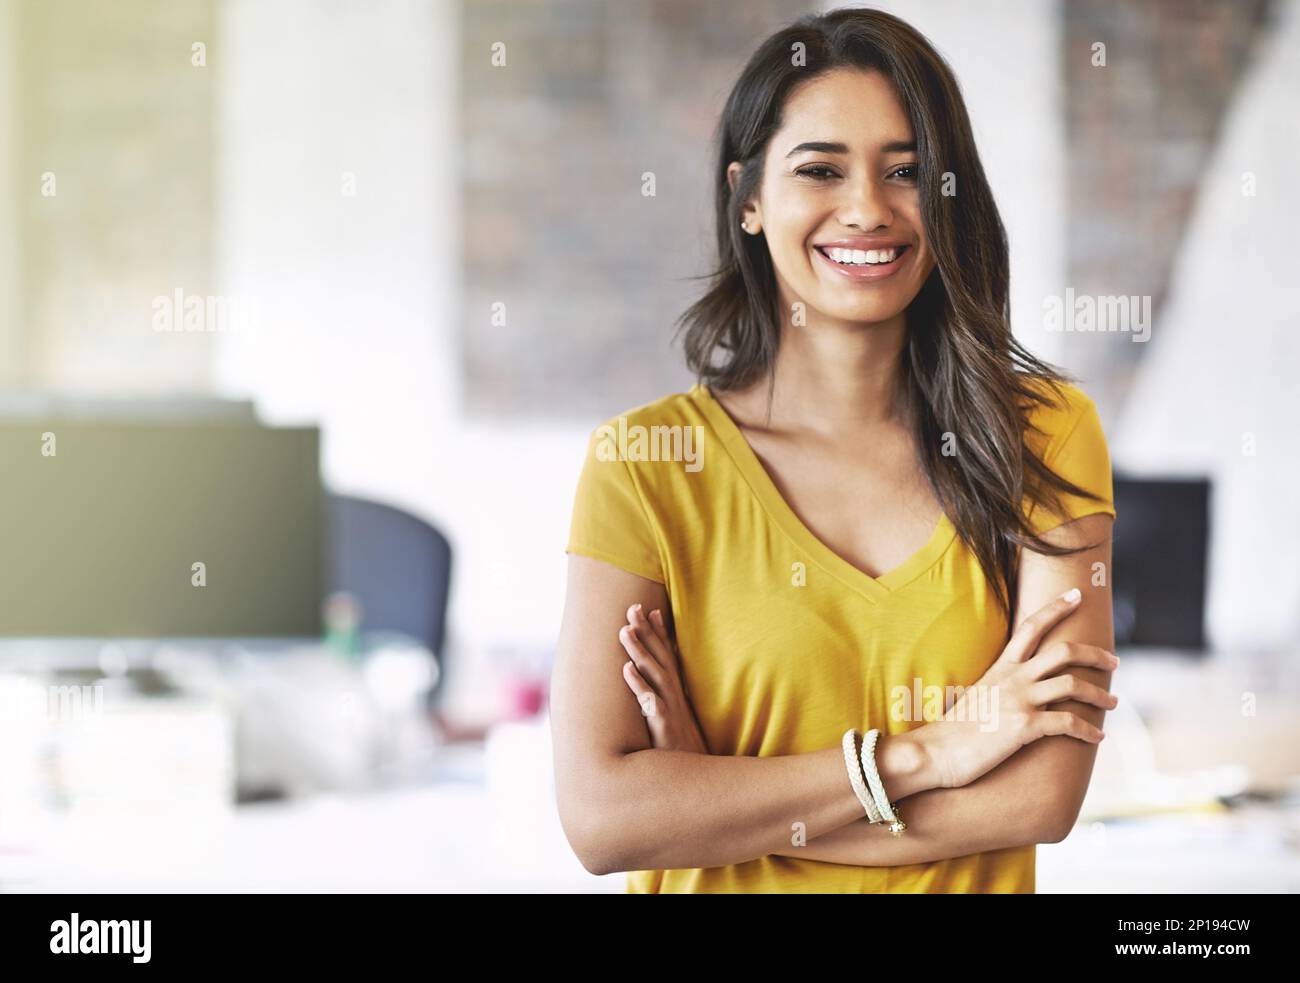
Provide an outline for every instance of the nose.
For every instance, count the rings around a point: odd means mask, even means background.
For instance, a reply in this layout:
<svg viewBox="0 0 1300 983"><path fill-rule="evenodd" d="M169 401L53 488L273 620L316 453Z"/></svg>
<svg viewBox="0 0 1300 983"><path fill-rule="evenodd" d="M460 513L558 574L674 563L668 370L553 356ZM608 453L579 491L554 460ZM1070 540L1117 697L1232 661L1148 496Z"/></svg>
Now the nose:
<svg viewBox="0 0 1300 983"><path fill-rule="evenodd" d="M893 215L884 187L869 174L861 173L855 180L844 183L845 197L839 209L838 218L841 224L866 232L890 226Z"/></svg>

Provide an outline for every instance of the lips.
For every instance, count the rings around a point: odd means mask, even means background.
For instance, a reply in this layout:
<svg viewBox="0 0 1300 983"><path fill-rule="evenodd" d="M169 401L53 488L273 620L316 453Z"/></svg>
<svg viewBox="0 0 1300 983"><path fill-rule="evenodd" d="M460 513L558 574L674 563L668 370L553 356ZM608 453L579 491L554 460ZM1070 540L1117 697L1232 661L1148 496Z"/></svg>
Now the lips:
<svg viewBox="0 0 1300 983"><path fill-rule="evenodd" d="M821 264L838 275L854 281L872 281L886 278L893 275L907 262L913 250L907 244L892 242L845 241L816 245L812 250ZM892 251L895 257L886 263L877 261ZM847 258L858 262L844 262ZM832 251L838 258L832 258Z"/></svg>

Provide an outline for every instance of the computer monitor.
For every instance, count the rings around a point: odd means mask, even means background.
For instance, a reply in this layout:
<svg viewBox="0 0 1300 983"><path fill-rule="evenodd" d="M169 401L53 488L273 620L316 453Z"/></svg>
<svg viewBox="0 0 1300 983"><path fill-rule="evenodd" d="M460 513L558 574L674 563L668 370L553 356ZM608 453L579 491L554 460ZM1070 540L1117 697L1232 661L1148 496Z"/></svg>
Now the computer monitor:
<svg viewBox="0 0 1300 983"><path fill-rule="evenodd" d="M323 491L319 471L319 431L316 427L272 428L246 424L108 423L47 419L0 424L0 599L0 636L141 638L247 636L319 636L321 623Z"/></svg>
<svg viewBox="0 0 1300 983"><path fill-rule="evenodd" d="M1113 609L1117 645L1203 650L1208 548L1210 487L1209 479L1140 479L1116 474L1113 481L1117 515L1113 535Z"/></svg>

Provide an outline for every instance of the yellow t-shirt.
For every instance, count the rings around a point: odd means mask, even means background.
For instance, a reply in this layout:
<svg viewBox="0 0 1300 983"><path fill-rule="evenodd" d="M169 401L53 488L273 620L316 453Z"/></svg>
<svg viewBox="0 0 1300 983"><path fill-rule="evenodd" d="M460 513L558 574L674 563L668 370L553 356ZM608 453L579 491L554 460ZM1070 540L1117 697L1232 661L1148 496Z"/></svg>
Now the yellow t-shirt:
<svg viewBox="0 0 1300 983"><path fill-rule="evenodd" d="M665 585L675 624L685 682L711 754L786 756L837 747L847 727L897 734L926 723L923 704L910 713L890 712L904 689L925 699L925 688L973 685L1001 652L1008 624L977 561L945 514L927 543L895 569L873 579L839 556L813 534L790 508L731 417L703 385L619 414L592 432L579 482L566 551L595 558ZM628 893L737 893L1034 892L1035 846L1029 845L923 864L889 867L860 867L772 855L727 866L630 872ZM1105 504L1065 495L1065 518L1028 512L1038 533L1069 519L1101 511L1114 515L1109 455L1095 405L1077 387L1065 385L1066 405L1032 413L1026 439L1056 473L1105 497Z"/></svg>

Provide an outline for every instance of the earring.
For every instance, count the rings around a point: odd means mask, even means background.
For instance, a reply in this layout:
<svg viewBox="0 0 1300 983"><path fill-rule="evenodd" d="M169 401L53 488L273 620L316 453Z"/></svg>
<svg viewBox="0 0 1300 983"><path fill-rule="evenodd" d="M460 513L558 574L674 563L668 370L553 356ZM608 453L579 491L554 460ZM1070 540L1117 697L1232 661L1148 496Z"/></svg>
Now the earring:
<svg viewBox="0 0 1300 983"><path fill-rule="evenodd" d="M742 221L741 226L744 231L749 232L750 230L748 225L746 221Z"/></svg>

